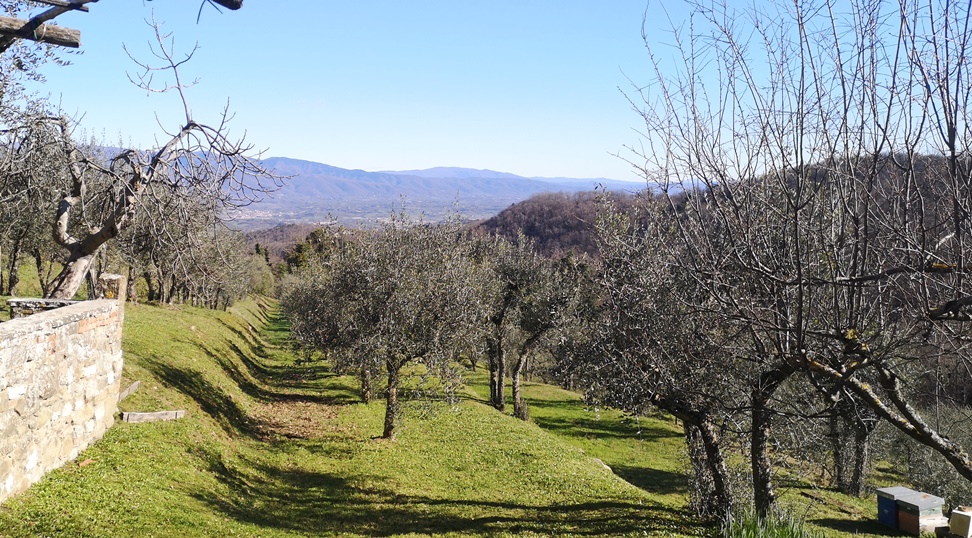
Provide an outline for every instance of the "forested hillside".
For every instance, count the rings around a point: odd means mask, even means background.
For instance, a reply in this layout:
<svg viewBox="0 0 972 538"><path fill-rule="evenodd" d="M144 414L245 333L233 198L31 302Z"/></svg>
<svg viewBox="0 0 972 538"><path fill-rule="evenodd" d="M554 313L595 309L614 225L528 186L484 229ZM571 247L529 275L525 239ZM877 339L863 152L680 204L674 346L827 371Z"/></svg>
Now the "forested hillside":
<svg viewBox="0 0 972 538"><path fill-rule="evenodd" d="M652 196L650 191L634 194L626 192L602 191L572 193L547 193L535 195L521 202L512 205L477 225L478 229L488 234L495 234L514 240L521 234L531 240L535 248L546 256L559 257L567 253L596 255L598 251L596 228L599 216L607 210L616 210L636 218L639 198Z"/></svg>

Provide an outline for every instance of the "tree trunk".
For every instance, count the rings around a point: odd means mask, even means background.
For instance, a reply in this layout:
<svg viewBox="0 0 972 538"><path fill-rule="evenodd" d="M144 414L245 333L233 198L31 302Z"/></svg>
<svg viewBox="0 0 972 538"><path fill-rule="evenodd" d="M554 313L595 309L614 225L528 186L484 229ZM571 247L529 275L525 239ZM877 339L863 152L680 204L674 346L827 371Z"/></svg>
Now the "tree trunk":
<svg viewBox="0 0 972 538"><path fill-rule="evenodd" d="M19 241L15 241L11 250L8 267L8 279L6 291L6 295L13 295L15 287L16 287L19 281L19 270L21 250L19 246Z"/></svg>
<svg viewBox="0 0 972 538"><path fill-rule="evenodd" d="M372 372L365 366L363 366L360 371L361 395L363 402L366 404L370 403L372 398Z"/></svg>
<svg viewBox="0 0 972 538"><path fill-rule="evenodd" d="M490 404L499 411L505 412L505 392L506 360L501 336L491 337L487 340L487 348L488 362L490 373Z"/></svg>
<svg viewBox="0 0 972 538"><path fill-rule="evenodd" d="M386 359L386 365L388 380L386 396L386 409L384 425L383 438L391 440L395 438L397 426L396 426L399 407L398 396L399 373L400 367L399 363L392 359Z"/></svg>
<svg viewBox="0 0 972 538"><path fill-rule="evenodd" d="M831 448L833 463L833 481L835 486L841 491L846 491L847 482L846 477L846 471L844 441L841 425L841 419L836 408L829 419L829 436L831 443Z"/></svg>
<svg viewBox="0 0 972 538"><path fill-rule="evenodd" d="M521 376L526 362L521 356L514 363L512 373L512 386L514 402L514 416L525 421L529 421L529 411L527 403L523 397L522 390Z"/></svg>
<svg viewBox="0 0 972 538"><path fill-rule="evenodd" d="M505 353L501 350L497 359L497 364L495 372L495 381L496 391L495 398L493 402L494 407L501 412L505 412L506 405L505 392L506 364L506 360Z"/></svg>
<svg viewBox="0 0 972 538"><path fill-rule="evenodd" d="M866 424L860 424L855 427L855 441L854 468L851 480L846 491L846 493L859 497L863 496L865 492L865 480L870 460L870 438L873 428L869 428Z"/></svg>
<svg viewBox="0 0 972 538"><path fill-rule="evenodd" d="M138 302L135 283L136 277L136 271L135 266L129 265L128 269L128 273L126 283L126 296L128 301L134 303Z"/></svg>
<svg viewBox="0 0 972 538"><path fill-rule="evenodd" d="M89 300L97 298L97 290L96 279L94 274L95 270L92 263L92 266L87 273L85 277L85 280L87 291L86 295Z"/></svg>
<svg viewBox="0 0 972 538"><path fill-rule="evenodd" d="M751 460L753 478L754 500L756 514L761 518L768 516L776 503L776 495L772 479L772 464L769 453L769 448L771 417L772 412L767 406L769 395L757 389L753 392L752 405Z"/></svg>
<svg viewBox="0 0 972 538"><path fill-rule="evenodd" d="M3 274L2 261L2 244L0 244L0 295L5 295L4 291L5 291L4 285L5 281Z"/></svg>
<svg viewBox="0 0 972 538"><path fill-rule="evenodd" d="M146 283L147 291L147 299L149 302L154 301L160 301L159 293L156 287L155 288L154 280L150 271L146 269L142 275Z"/></svg>
<svg viewBox="0 0 972 538"><path fill-rule="evenodd" d="M95 258L96 252L77 257L72 256L57 277L53 280L51 288L45 295L46 298L57 299L72 299L85 280L90 268L92 262Z"/></svg>
<svg viewBox="0 0 972 538"><path fill-rule="evenodd" d="M709 468L709 473L712 478L712 496L708 503L712 515L722 519L726 517L731 511L731 500L729 488L729 476L725 460L721 450L721 439L717 426L708 420L703 420L697 425L705 449Z"/></svg>
<svg viewBox="0 0 972 538"><path fill-rule="evenodd" d="M769 515L776 504L776 493L772 478L772 464L769 453L770 433L773 411L769 406L770 399L783 382L795 371L789 365L781 365L764 372L759 376L751 393L752 416L751 447L751 463L752 467L755 511L758 517L763 518Z"/></svg>
<svg viewBox="0 0 972 538"><path fill-rule="evenodd" d="M683 420L683 427L693 472L690 482L690 503L698 516L722 518L729 513L730 504L727 485L727 471L721 451L719 434L715 426L706 420L696 425L693 421Z"/></svg>

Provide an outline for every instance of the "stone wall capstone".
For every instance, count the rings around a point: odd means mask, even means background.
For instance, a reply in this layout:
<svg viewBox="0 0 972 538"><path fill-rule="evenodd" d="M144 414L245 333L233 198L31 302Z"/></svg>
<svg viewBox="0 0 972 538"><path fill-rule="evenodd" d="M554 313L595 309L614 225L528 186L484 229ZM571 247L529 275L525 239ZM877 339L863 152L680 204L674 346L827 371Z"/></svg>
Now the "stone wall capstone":
<svg viewBox="0 0 972 538"><path fill-rule="evenodd" d="M122 370L121 330L122 308L117 300L96 300L81 302L0 323L0 503L38 481L46 473L77 457L80 452L100 438L114 422Z"/></svg>

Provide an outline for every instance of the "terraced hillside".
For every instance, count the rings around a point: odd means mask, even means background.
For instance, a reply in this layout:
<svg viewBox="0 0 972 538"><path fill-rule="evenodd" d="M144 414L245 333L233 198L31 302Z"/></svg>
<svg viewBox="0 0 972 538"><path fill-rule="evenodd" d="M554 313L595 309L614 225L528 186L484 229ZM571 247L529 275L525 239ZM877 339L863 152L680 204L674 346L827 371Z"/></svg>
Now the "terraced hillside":
<svg viewBox="0 0 972 538"><path fill-rule="evenodd" d="M586 410L576 395L547 385L527 385L535 422L528 425L485 406L483 374L470 374L470 385L460 405L410 405L400 437L394 443L377 439L382 427L383 404L359 404L351 379L335 376L322 364L297 364L285 345L287 329L268 302L246 302L227 312L137 305L127 308L125 381L141 380L141 389L120 404L124 411L188 410L185 419L169 422L115 425L102 441L28 491L0 507L0 537L70 536L584 536L701 536L714 534L716 528L696 521L684 509L680 430L668 420L629 420L615 412ZM867 528L872 503L845 499L837 510L812 502L813 514L834 535ZM796 488L790 497L806 505L807 494L827 497L830 493Z"/></svg>

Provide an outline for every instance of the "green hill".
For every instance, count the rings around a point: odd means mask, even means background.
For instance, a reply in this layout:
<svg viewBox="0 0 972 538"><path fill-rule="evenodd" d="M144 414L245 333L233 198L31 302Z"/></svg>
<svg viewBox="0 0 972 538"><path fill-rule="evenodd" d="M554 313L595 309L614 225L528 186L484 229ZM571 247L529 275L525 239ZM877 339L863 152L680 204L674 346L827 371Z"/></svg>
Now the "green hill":
<svg viewBox="0 0 972 538"><path fill-rule="evenodd" d="M666 419L630 419L612 411L586 409L575 394L547 385L527 384L534 423L522 423L485 405L485 374L471 373L467 392L459 405L413 403L408 407L399 439L391 443L376 438L382 431L383 403L360 404L351 379L334 375L319 363L296 364L285 344L287 329L267 303L246 302L225 313L184 307L128 306L125 333L125 384L138 379L142 387L119 406L126 411L187 410L186 419L142 424L117 423L100 442L29 490L0 506L0 537L213 536L694 536L713 535L714 527L697 522L686 512L680 429ZM843 500L836 511L812 503L813 515L840 534L873 512L873 501ZM791 496L806 504L806 491L798 487ZM834 499L831 493L813 489L814 498Z"/></svg>

